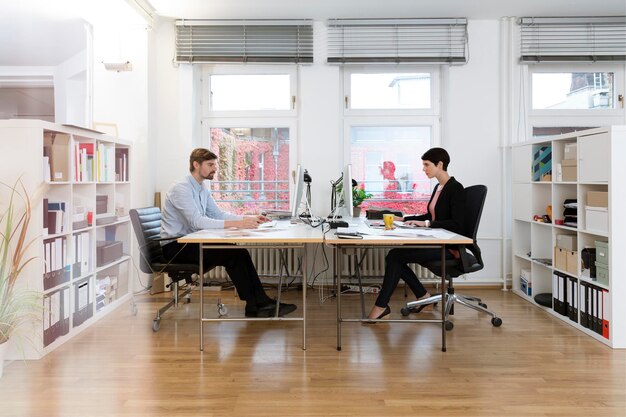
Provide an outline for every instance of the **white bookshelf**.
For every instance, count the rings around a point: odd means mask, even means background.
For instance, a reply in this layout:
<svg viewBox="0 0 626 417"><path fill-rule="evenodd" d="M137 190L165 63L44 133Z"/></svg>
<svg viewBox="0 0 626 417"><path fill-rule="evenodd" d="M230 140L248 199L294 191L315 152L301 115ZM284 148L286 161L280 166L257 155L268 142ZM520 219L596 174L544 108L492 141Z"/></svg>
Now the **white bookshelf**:
<svg viewBox="0 0 626 417"><path fill-rule="evenodd" d="M32 214L28 238L34 241L28 255L35 258L24 270L20 284L42 294L43 310L42 319L19 330L27 341L18 346L11 345L7 359L39 359L56 348L126 301L131 298L131 227L128 215L132 199L130 171L131 146L129 142L90 130L35 120L2 120L0 124L0 180L11 185L20 177L32 200ZM118 242L115 250L99 257L96 248L99 241ZM46 208L54 209L64 205L64 211L45 216Z"/></svg>
<svg viewBox="0 0 626 417"><path fill-rule="evenodd" d="M516 294L597 340L614 348L626 348L626 267L620 258L626 253L626 194L623 185L626 174L624 159L626 152L626 126L614 126L569 133L514 145L512 149L512 257L513 289ZM533 299L537 293L553 293L553 276L556 272L571 278L580 291L570 297L576 303L577 311L572 318L560 314L552 308L539 306ZM608 338L582 325L581 302L582 297L580 289L582 283L606 291L603 315L609 319ZM608 283L601 283L589 277L589 271L582 268L581 250L595 247L596 241L608 242L609 248L608 264L609 276ZM589 191L608 192L608 227L603 230L586 223L587 196ZM576 236L577 249L572 268L557 268L554 251L558 235ZM532 173L534 151L543 146L551 146L552 176L535 180ZM557 176L557 164L564 159L566 145L576 147L577 172L574 178L565 178ZM565 199L577 199L577 227L555 224L555 219L563 219L563 203ZM520 275L523 269L531 271L533 293L529 296L522 291ZM541 223L533 219L535 215L544 215L549 204L553 207L552 223Z"/></svg>

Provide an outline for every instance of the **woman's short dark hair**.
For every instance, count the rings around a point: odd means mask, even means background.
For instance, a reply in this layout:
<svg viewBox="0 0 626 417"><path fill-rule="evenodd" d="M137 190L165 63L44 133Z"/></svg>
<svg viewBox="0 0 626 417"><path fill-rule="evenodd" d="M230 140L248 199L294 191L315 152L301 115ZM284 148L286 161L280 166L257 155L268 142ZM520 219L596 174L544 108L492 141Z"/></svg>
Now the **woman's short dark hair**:
<svg viewBox="0 0 626 417"><path fill-rule="evenodd" d="M207 149L203 148L196 148L191 152L189 160L189 172L193 172L194 168L193 163L194 161L200 164L207 160L213 160L217 159L217 155Z"/></svg>
<svg viewBox="0 0 626 417"><path fill-rule="evenodd" d="M442 148L436 147L430 149L423 154L421 158L424 161L428 160L429 161L436 165L440 162L444 163L443 164L443 170L446 171L448 166L450 162L450 157L447 151Z"/></svg>

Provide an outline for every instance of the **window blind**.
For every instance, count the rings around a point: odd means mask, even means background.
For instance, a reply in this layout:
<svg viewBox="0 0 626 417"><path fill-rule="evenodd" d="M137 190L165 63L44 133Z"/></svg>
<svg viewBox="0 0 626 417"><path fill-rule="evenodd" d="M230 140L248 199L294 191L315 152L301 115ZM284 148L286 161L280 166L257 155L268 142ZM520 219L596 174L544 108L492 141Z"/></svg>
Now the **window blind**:
<svg viewBox="0 0 626 417"><path fill-rule="evenodd" d="M423 19L328 19L328 63L467 63L468 42L467 29L467 18L443 18Z"/></svg>
<svg viewBox="0 0 626 417"><path fill-rule="evenodd" d="M521 27L521 62L552 62L567 61L590 62L601 61L626 61L626 17L622 16L611 17L525 17L518 20Z"/></svg>
<svg viewBox="0 0 626 417"><path fill-rule="evenodd" d="M266 63L313 63L313 28L311 20L280 20L276 21L262 20L178 20L176 24L176 62L187 63L249 62Z"/></svg>

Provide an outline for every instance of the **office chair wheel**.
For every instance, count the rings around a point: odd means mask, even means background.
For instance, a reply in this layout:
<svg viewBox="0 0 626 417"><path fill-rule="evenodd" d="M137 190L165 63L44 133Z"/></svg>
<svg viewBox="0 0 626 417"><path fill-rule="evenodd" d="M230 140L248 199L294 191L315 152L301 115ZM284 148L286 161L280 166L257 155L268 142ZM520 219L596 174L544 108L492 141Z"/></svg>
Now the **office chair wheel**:
<svg viewBox="0 0 626 417"><path fill-rule="evenodd" d="M478 305L486 309L488 308L486 304L481 302L479 303L478 304Z"/></svg>
<svg viewBox="0 0 626 417"><path fill-rule="evenodd" d="M493 317L491 320L492 325L495 327L500 327L502 325L502 321L501 319L497 317Z"/></svg>
<svg viewBox="0 0 626 417"><path fill-rule="evenodd" d="M185 297L185 304L189 304L191 302L191 298L189 295Z"/></svg>
<svg viewBox="0 0 626 417"><path fill-rule="evenodd" d="M446 331L451 331L454 327L454 323L450 321L446 321L445 323L445 327Z"/></svg>
<svg viewBox="0 0 626 417"><path fill-rule="evenodd" d="M153 324L152 326L153 332L157 332L160 328L160 319L155 319L153 320Z"/></svg>
<svg viewBox="0 0 626 417"><path fill-rule="evenodd" d="M402 315L403 316L405 317L410 315L411 311L409 308L406 307L402 307L400 311Z"/></svg>
<svg viewBox="0 0 626 417"><path fill-rule="evenodd" d="M226 305L221 302L221 299L218 299L217 303L217 307L219 316L224 316L228 314L228 309Z"/></svg>

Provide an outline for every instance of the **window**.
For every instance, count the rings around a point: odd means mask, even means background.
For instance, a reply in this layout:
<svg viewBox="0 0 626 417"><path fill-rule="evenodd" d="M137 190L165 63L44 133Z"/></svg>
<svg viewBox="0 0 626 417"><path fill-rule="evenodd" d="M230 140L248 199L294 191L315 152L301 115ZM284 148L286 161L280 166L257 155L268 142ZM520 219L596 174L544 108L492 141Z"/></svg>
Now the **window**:
<svg viewBox="0 0 626 417"><path fill-rule="evenodd" d="M358 73L351 74L350 85L351 109L425 109L431 107L431 80L430 73L385 73L377 74Z"/></svg>
<svg viewBox="0 0 626 417"><path fill-rule="evenodd" d="M532 76L532 109L614 109L615 105L614 72L534 72Z"/></svg>
<svg viewBox="0 0 626 417"><path fill-rule="evenodd" d="M295 137L296 115L292 99L295 95L296 75L295 66L282 66L206 65L203 72L205 84L203 105L203 132L205 146L218 156L218 171L211 185L216 202L224 210L239 214L255 214L267 209L289 210L291 184L289 168L295 165Z"/></svg>
<svg viewBox="0 0 626 417"><path fill-rule="evenodd" d="M569 132L586 128L626 123L623 110L624 84L624 64L596 63L591 64L585 63L542 63L524 66L523 70L524 78L528 81L526 91L528 95L527 106L528 122L528 130L536 138L550 133Z"/></svg>
<svg viewBox="0 0 626 417"><path fill-rule="evenodd" d="M231 212L240 214L258 213L265 209L289 210L289 128L210 128L210 150L218 156L218 171L212 183L214 199L224 208Z"/></svg>
<svg viewBox="0 0 626 417"><path fill-rule="evenodd" d="M344 67L345 110L347 114L356 114L381 115L385 114L400 115L414 115L433 114L438 111L438 103L434 96L434 92L438 90L438 69L429 66L409 68L402 70L391 71L386 67L366 66Z"/></svg>
<svg viewBox="0 0 626 417"><path fill-rule="evenodd" d="M431 193L432 184L422 171L421 155L438 141L439 107L439 67L421 66L405 66L394 71L386 67L344 67L344 88L346 99L344 114L347 159L352 165L353 178L373 197L365 201L361 207L382 207L401 211L405 213L424 213Z"/></svg>
<svg viewBox="0 0 626 417"><path fill-rule="evenodd" d="M422 171L421 155L431 147L432 139L432 128L428 126L351 126L350 131L350 140L352 172L353 177L367 192L373 194L372 198L365 201L362 206L366 208L371 206L382 207L401 211L405 213L424 213L431 193L431 186L430 181Z"/></svg>
<svg viewBox="0 0 626 417"><path fill-rule="evenodd" d="M210 75L209 80L210 86L211 108L214 111L247 111L270 110L289 110L291 106L290 81L290 74L253 74L249 75Z"/></svg>

